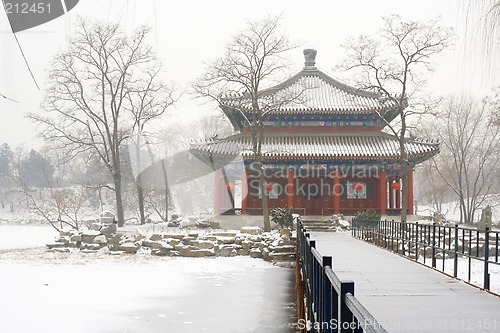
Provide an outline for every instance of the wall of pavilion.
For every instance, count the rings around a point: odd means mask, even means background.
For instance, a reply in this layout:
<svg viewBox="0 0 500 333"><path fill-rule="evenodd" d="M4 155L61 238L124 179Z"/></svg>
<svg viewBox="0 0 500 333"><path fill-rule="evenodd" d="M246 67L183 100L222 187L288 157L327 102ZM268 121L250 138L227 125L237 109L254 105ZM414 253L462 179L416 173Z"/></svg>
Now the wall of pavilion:
<svg viewBox="0 0 500 333"><path fill-rule="evenodd" d="M266 113L262 151L263 167L259 168L252 150L251 129L248 119L252 119L252 111L245 96L228 97L219 105L238 133L227 138L192 145L191 152L207 164L217 165L214 182L214 214L261 214L261 195L268 195L270 208L287 207L302 215L328 215L339 213L349 215L361 210L374 209L383 214L398 214L401 210L402 195L400 182L401 172L401 156L398 138L383 131L385 124L393 120L405 108L393 99L384 98L380 95L350 87L328 76L315 67L315 50L304 50L306 60L304 69L288 80L279 85L263 91L260 95L265 100L283 100L280 96L301 96ZM413 214L413 168L419 163L435 155L439 149L438 143L409 140L404 143L411 169L407 173L408 214ZM259 185L259 177L263 173L267 184L263 189Z"/></svg>

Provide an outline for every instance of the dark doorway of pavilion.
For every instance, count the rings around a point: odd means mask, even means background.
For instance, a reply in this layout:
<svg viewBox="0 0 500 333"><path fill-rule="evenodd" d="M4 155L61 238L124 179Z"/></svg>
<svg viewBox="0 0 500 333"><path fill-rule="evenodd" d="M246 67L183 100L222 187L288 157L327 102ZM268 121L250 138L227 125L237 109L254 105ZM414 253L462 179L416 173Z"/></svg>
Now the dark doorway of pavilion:
<svg viewBox="0 0 500 333"><path fill-rule="evenodd" d="M296 207L303 207L305 215L323 215L328 212L326 210L331 211L329 202L332 194L331 187L326 178L320 177L315 177L313 178L297 178L295 189Z"/></svg>

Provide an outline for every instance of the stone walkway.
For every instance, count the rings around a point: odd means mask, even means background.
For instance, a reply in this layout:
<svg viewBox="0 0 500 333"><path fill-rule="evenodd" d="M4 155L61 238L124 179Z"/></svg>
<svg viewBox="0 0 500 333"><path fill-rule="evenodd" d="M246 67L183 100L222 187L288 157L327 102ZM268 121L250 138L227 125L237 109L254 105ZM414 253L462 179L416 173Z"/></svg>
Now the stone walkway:
<svg viewBox="0 0 500 333"><path fill-rule="evenodd" d="M390 252L351 237L349 233L337 233L311 232L311 239L316 241L316 247L323 256L332 256L332 267L341 279L355 281L355 295L388 332L500 332L500 298L426 267L410 261Z"/></svg>

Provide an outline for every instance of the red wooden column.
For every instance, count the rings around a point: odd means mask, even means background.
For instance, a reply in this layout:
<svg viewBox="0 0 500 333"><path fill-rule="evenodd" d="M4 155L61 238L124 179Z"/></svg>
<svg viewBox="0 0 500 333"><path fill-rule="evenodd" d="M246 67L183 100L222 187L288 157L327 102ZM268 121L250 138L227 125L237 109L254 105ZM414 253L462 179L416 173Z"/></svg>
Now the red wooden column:
<svg viewBox="0 0 500 333"><path fill-rule="evenodd" d="M340 213L340 201L341 191L340 176L338 172L334 172L333 185L333 196L334 201L333 206L335 215Z"/></svg>
<svg viewBox="0 0 500 333"><path fill-rule="evenodd" d="M379 172L379 196L380 197L379 204L380 214L385 215L387 212L387 174L385 170Z"/></svg>
<svg viewBox="0 0 500 333"><path fill-rule="evenodd" d="M413 170L411 170L407 172L407 206L408 210L407 210L409 215L413 215L414 213L414 201L413 182Z"/></svg>
<svg viewBox="0 0 500 333"><path fill-rule="evenodd" d="M220 169L219 169L215 171L214 176L214 206L213 208L214 214L220 214L221 202L221 173Z"/></svg>
<svg viewBox="0 0 500 333"><path fill-rule="evenodd" d="M241 213L243 214L247 214L248 202L250 194L248 190L248 183L246 171L247 170L243 169L241 175L241 186L242 196Z"/></svg>
<svg viewBox="0 0 500 333"><path fill-rule="evenodd" d="M294 180L294 172L293 168L288 170L287 179L287 185L285 191L287 198L287 207L291 210L294 206L295 197Z"/></svg>
<svg viewBox="0 0 500 333"><path fill-rule="evenodd" d="M394 190L392 188L393 181L391 180L389 184L389 209L394 209Z"/></svg>
<svg viewBox="0 0 500 333"><path fill-rule="evenodd" d="M396 200L395 205L396 203L396 209L401 209L401 189L397 189L396 191L395 189L395 194ZM400 182L399 178L397 181L398 185Z"/></svg>

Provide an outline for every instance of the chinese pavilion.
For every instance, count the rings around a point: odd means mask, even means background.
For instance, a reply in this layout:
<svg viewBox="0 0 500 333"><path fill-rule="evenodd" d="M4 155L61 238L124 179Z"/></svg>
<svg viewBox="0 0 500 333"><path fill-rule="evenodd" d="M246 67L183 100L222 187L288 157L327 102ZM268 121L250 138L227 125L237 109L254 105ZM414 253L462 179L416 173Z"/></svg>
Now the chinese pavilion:
<svg viewBox="0 0 500 333"><path fill-rule="evenodd" d="M282 100L281 105L267 111L264 116L264 137L262 145L263 169L255 167L252 146L250 121L253 113L248 95L224 97L219 106L239 133L225 138L191 145L191 153L209 165L218 165L214 185L214 213L262 214L259 176L262 171L266 178L270 208L287 207L302 215L326 215L334 213L353 214L360 210L375 209L382 214L401 213L400 163L401 157L398 138L381 130L406 108L394 100L375 93L354 88L333 79L315 66L316 50L306 49L304 53L306 62L303 70L279 85L262 91L258 97L263 101ZM405 148L411 168L407 175L408 214L413 214L413 167L438 153L440 145L436 142L428 142L406 139ZM230 163L239 157L241 163ZM289 99L283 96L296 96Z"/></svg>

